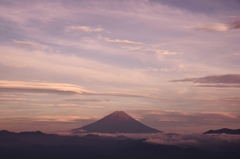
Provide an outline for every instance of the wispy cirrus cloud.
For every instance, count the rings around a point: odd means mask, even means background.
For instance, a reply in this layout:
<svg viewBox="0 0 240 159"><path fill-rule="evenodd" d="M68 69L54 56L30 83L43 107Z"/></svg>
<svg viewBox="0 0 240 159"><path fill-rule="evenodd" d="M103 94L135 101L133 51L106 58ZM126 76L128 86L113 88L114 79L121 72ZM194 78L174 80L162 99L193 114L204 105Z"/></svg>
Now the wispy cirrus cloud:
<svg viewBox="0 0 240 159"><path fill-rule="evenodd" d="M99 99L65 99L65 101L70 102L100 102L103 100Z"/></svg>
<svg viewBox="0 0 240 159"><path fill-rule="evenodd" d="M170 56L182 54L182 53L174 51L172 51L164 49L159 49L153 48L146 46L144 47L132 48L128 49L128 51L133 52L139 52L150 53L155 54L161 56Z"/></svg>
<svg viewBox="0 0 240 159"><path fill-rule="evenodd" d="M1 98L0 96L0 102L14 102L23 101L27 101L27 99L25 98Z"/></svg>
<svg viewBox="0 0 240 159"><path fill-rule="evenodd" d="M89 33L94 32L100 32L104 31L104 29L100 27L96 27L96 28L88 26L70 26L69 25L68 30L73 30L87 32Z"/></svg>
<svg viewBox="0 0 240 159"><path fill-rule="evenodd" d="M240 21L239 19L237 20L226 23L210 23L204 24L193 26L187 26L186 28L195 30L200 31L217 32L222 32L231 30L235 30L240 29Z"/></svg>
<svg viewBox="0 0 240 159"><path fill-rule="evenodd" d="M107 42L112 43L118 44L129 45L142 45L143 43L142 42L138 42L127 40L114 39L106 38L108 37L103 37L99 36L98 38Z"/></svg>
<svg viewBox="0 0 240 159"><path fill-rule="evenodd" d="M168 50L155 50L156 53L162 55L177 55L181 53L175 52L170 51Z"/></svg>
<svg viewBox="0 0 240 159"><path fill-rule="evenodd" d="M219 101L225 102L229 104L229 103L233 105L237 105L236 106L240 105L240 97L237 97L237 95L232 97L227 97L219 99Z"/></svg>
<svg viewBox="0 0 240 159"><path fill-rule="evenodd" d="M149 111L143 114L144 117L145 115L145 118L151 118L151 116L155 118L160 122L183 122L186 124L188 124L184 122L190 122L188 123L195 122L196 122L201 125L202 124L207 124L209 122L213 123L225 120L226 122L232 120L236 120L236 121L240 120L239 116L234 115L230 113L218 112L212 113L214 112L200 112L202 113L196 112L185 112L177 110L156 110L154 111ZM205 120L202 120L203 119Z"/></svg>
<svg viewBox="0 0 240 159"><path fill-rule="evenodd" d="M75 108L83 108L98 109L103 109L107 108L107 107L99 105L87 105L87 106L83 103L79 104L69 103L53 103L55 104L51 103L30 103L31 106L44 107L54 107L63 108L65 107L72 108L70 107ZM0 100L1 102L1 98ZM25 101L27 101L26 99Z"/></svg>
<svg viewBox="0 0 240 159"><path fill-rule="evenodd" d="M36 116L38 117L33 117L32 120L33 121L50 122L48 121L53 122L74 122L78 120L89 120L93 119L93 118L85 116Z"/></svg>
<svg viewBox="0 0 240 159"><path fill-rule="evenodd" d="M175 52L167 50L153 50L159 60L163 60L163 58L173 56L179 55L182 53L176 52Z"/></svg>
<svg viewBox="0 0 240 159"><path fill-rule="evenodd" d="M109 100L95 99L67 99L64 101L71 102L81 102L79 103L84 102L98 102L107 101Z"/></svg>
<svg viewBox="0 0 240 159"><path fill-rule="evenodd" d="M213 87L226 88L240 88L240 84L202 84L197 86L202 87Z"/></svg>
<svg viewBox="0 0 240 159"><path fill-rule="evenodd" d="M221 31L226 31L228 30L228 26L226 24L216 23L208 23L210 24L205 24L193 26L189 26L186 28L195 30L200 31L206 31L210 32L217 31L223 32Z"/></svg>
<svg viewBox="0 0 240 159"><path fill-rule="evenodd" d="M159 68L154 68L150 67L145 69L140 69L141 71L146 72L163 72L167 73L174 72L190 72L187 67L183 65L179 65L178 67L172 68L163 68L157 69Z"/></svg>
<svg viewBox="0 0 240 159"><path fill-rule="evenodd" d="M86 80L107 82L107 81L119 83L131 83L138 86L141 82L141 85L152 84L152 82L150 84L144 81L150 81L157 80L154 78L149 76L142 72L138 71L133 74L134 69L128 69L125 67L119 67L119 65L114 63L120 61L116 60L110 62L112 63L107 62L110 60L105 61L93 59L85 58L78 55L73 54L60 53L56 53L52 51L48 52L44 50L45 51L32 51L28 49L24 50L13 47L5 46L7 47L1 47L2 51L4 50L7 54L0 54L1 59L0 64L9 67L15 66L16 64L33 69L38 71L31 71L30 73L37 78L44 77L36 72L41 71L43 75L49 74L45 77L53 77L52 74L59 76L58 78L64 79L72 77L72 79L78 78L78 81L83 79ZM96 43L87 44L89 48L94 48ZM7 75L10 72L6 69L3 69L0 73L2 74L6 72ZM53 78L49 78L46 80L51 81L56 80ZM26 69L24 70L20 70L19 74L23 71L27 71ZM103 51L110 51L106 49ZM100 50L97 47L96 50ZM117 71L120 74L116 74ZM143 80L139 80L140 77ZM92 57L92 55L89 56Z"/></svg>
<svg viewBox="0 0 240 159"><path fill-rule="evenodd" d="M99 109L104 109L108 107L103 106L84 106L84 108Z"/></svg>
<svg viewBox="0 0 240 159"><path fill-rule="evenodd" d="M38 49L38 50L50 48L47 46L36 42L30 41L26 41L13 39L12 41L13 41L15 45L21 48L28 49Z"/></svg>

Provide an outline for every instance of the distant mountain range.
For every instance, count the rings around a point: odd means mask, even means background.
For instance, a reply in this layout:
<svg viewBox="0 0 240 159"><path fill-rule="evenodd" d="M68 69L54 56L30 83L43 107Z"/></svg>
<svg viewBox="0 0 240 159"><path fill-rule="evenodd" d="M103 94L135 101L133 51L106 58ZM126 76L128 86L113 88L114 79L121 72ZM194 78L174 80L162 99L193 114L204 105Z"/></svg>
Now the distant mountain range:
<svg viewBox="0 0 240 159"><path fill-rule="evenodd" d="M44 135L44 133L40 131L36 131L22 132L16 133L14 132L10 132L6 130L1 130L0 133L0 135Z"/></svg>
<svg viewBox="0 0 240 159"><path fill-rule="evenodd" d="M75 129L72 130L73 134L75 134L83 132L87 132L104 133L157 133L162 132L158 130L147 126L141 123L122 111L116 111L111 114L91 124Z"/></svg>
<svg viewBox="0 0 240 159"><path fill-rule="evenodd" d="M240 136L240 129L234 129L236 130L225 128L217 130L210 130L206 132L202 133L205 134L239 134Z"/></svg>

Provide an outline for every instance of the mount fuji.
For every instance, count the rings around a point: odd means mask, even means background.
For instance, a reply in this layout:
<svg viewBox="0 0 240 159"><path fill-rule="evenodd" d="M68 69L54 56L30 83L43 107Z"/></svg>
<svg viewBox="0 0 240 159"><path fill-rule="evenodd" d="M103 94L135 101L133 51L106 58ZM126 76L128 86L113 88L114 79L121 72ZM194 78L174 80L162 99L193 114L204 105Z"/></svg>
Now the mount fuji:
<svg viewBox="0 0 240 159"><path fill-rule="evenodd" d="M99 120L93 123L76 129L72 129L72 133L74 134L83 133L81 132L102 133L157 133L162 132L158 130L147 126L141 123L130 116L123 111L116 111Z"/></svg>

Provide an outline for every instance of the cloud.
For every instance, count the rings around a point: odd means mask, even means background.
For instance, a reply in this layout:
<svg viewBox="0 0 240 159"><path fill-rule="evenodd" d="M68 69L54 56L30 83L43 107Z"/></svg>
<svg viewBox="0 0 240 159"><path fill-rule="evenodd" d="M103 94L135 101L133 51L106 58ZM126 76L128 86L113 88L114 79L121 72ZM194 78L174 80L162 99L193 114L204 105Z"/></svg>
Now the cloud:
<svg viewBox="0 0 240 159"><path fill-rule="evenodd" d="M176 52L172 52L167 50L155 50L156 53L162 55L176 55L181 53Z"/></svg>
<svg viewBox="0 0 240 159"><path fill-rule="evenodd" d="M163 60L164 57L169 56L167 57L171 56L175 56L181 54L181 53L169 51L170 50L153 50L153 51L157 56L159 60Z"/></svg>
<svg viewBox="0 0 240 159"><path fill-rule="evenodd" d="M174 51L172 51L161 49L156 49L156 47L154 48L155 47L144 45L146 46L142 47L128 48L129 53L130 52L139 52L137 53L141 52L151 56L152 55L156 55L161 61L163 57L169 56L173 56L182 54L182 53Z"/></svg>
<svg viewBox="0 0 240 159"><path fill-rule="evenodd" d="M176 68L161 68L160 71L163 72L191 72L188 67L187 67L183 65L180 65Z"/></svg>
<svg viewBox="0 0 240 159"><path fill-rule="evenodd" d="M83 116L36 116L38 117L34 117L30 120L34 121L49 122L76 122L78 120L90 120L94 119L89 117Z"/></svg>
<svg viewBox="0 0 240 159"><path fill-rule="evenodd" d="M158 69L160 68L156 68L148 67L150 68L140 69L140 70L144 72L163 72L167 73L174 72L191 72L189 71L188 70L185 66L181 65L177 66L179 67L173 68L162 68Z"/></svg>
<svg viewBox="0 0 240 159"><path fill-rule="evenodd" d="M238 20L236 20L225 24L221 23L211 23L199 25L193 26L188 26L185 28L192 29L199 31L205 31L212 32L216 31L221 32L225 31L234 30L240 29L240 19Z"/></svg>
<svg viewBox="0 0 240 159"><path fill-rule="evenodd" d="M240 84L200 84L202 85L198 85L198 87L213 87L226 88L240 88Z"/></svg>
<svg viewBox="0 0 240 159"><path fill-rule="evenodd" d="M212 75L204 77L198 78L189 78L178 80L174 80L171 82L186 82L203 83L224 83L235 84L239 84L240 82L240 74L227 74L225 75Z"/></svg>
<svg viewBox="0 0 240 159"><path fill-rule="evenodd" d="M29 66L25 63L19 62L12 62L10 63L6 63L3 65L10 67L21 68L25 68Z"/></svg>
<svg viewBox="0 0 240 159"><path fill-rule="evenodd" d="M199 107L205 107L205 105L201 105L202 103L201 101L197 105L195 101L188 110L181 110L179 107L182 105L176 104L178 109L172 110L167 110L167 107L163 110L155 108L156 109L136 109L131 112L135 114L138 114L140 118L139 117L140 122L158 129L164 132L173 132L196 133L201 133L206 131L209 129L217 129L222 128L227 126L231 128L238 128L240 120L240 115L234 112L230 113L231 112L217 111L214 108L214 111L208 110L209 111L199 109ZM229 103L226 109L230 110ZM238 110L238 106L234 106L237 110ZM182 106L184 107L187 105L185 104ZM219 110L221 109L219 106ZM213 108L208 108L211 109Z"/></svg>
<svg viewBox="0 0 240 159"><path fill-rule="evenodd" d="M69 26L68 29L73 30L81 31L90 33L93 32L100 32L104 31L104 29L100 27L95 28L87 26Z"/></svg>
<svg viewBox="0 0 240 159"><path fill-rule="evenodd" d="M27 101L27 99L25 98L0 98L0 101L3 102L8 102L21 101Z"/></svg>
<svg viewBox="0 0 240 159"><path fill-rule="evenodd" d="M233 145L240 144L240 135L219 134L212 134L208 135L204 134L199 134L193 133L195 134L188 133L184 134L176 133L168 133L142 134L136 134L120 133L116 134L100 133L85 133L83 132L78 134L80 136L84 136L90 134L92 134L105 137L111 137L115 138L124 136L124 137L132 139L142 139L147 143L154 144L167 145L171 145L181 147L197 147L210 150L216 149L216 145L219 148L223 148L227 146L228 145Z"/></svg>
<svg viewBox="0 0 240 159"><path fill-rule="evenodd" d="M222 98L219 100L226 102L237 104L240 104L240 98L238 97L224 97L226 98Z"/></svg>
<svg viewBox="0 0 240 159"><path fill-rule="evenodd" d="M18 47L26 49L47 49L48 47L39 43L31 41L27 41L13 40L13 41Z"/></svg>
<svg viewBox="0 0 240 159"><path fill-rule="evenodd" d="M99 92L101 93L97 92L91 93L87 92L83 94L88 95L99 95L112 96L127 97L136 97L151 98L158 98L158 97L147 95L134 94L128 93L113 92Z"/></svg>
<svg viewBox="0 0 240 159"><path fill-rule="evenodd" d="M79 107L79 105L75 104L63 103L59 104L55 103L54 104L44 103L45 104L39 103L30 103L31 106L36 106L40 107L38 106L45 107Z"/></svg>
<svg viewBox="0 0 240 159"><path fill-rule="evenodd" d="M211 24L206 24L194 26L189 26L186 28L193 29L199 31L209 31L207 32L220 31L218 32L226 31L228 30L228 26L226 24L216 23L209 23Z"/></svg>
<svg viewBox="0 0 240 159"><path fill-rule="evenodd" d="M240 4L238 0L233 0L229 1L223 0L212 1L200 0L181 0L181 4L178 0L150 0L150 2L158 2L166 5L175 7L183 10L187 10L191 12L196 13L204 14L207 16L211 16L211 14L218 13L216 14L228 13L226 12L230 13L239 11Z"/></svg>
<svg viewBox="0 0 240 159"><path fill-rule="evenodd" d="M97 92L88 90L80 86L71 84L59 83L55 83L37 82L33 82L13 81L8 81L0 80L0 92L13 92L32 93L38 93L55 94L70 95L74 94L85 95L91 95L110 96L129 97L135 97L152 98L156 98L151 96L145 95L136 94L117 92Z"/></svg>
<svg viewBox="0 0 240 159"><path fill-rule="evenodd" d="M160 111L154 110L156 111L149 111L144 114L143 113L143 118L156 118L154 119L160 122L178 122L178 123L182 122L186 124L191 123L191 122L198 125L207 124L214 124L214 123L223 121L228 122L232 122L233 120L237 123L240 119L238 116L231 114L227 113L215 112L198 112L187 112L172 110L164 110Z"/></svg>
<svg viewBox="0 0 240 159"><path fill-rule="evenodd" d="M233 21L227 24L229 29L232 30L240 29L240 19L237 19L239 20Z"/></svg>
<svg viewBox="0 0 240 159"><path fill-rule="evenodd" d="M240 56L240 50L236 52L235 51L234 55L239 56Z"/></svg>
<svg viewBox="0 0 240 159"><path fill-rule="evenodd" d="M57 114L52 115L52 116L48 114L46 115L38 115L34 114L33 116L19 116L19 114L16 114L18 115L5 117L0 116L0 121L1 127L7 130L15 131L17 132L29 130L29 131L38 130L49 133L56 133L59 131L63 131L70 130L73 128L80 127L84 125L86 125L95 121L99 118L95 117L90 117L83 115L55 115Z"/></svg>
<svg viewBox="0 0 240 159"><path fill-rule="evenodd" d="M127 40L113 39L111 39L104 37L99 36L98 38L107 42L112 43L118 44L129 45L142 45L143 43L142 42L138 42Z"/></svg>
<svg viewBox="0 0 240 159"><path fill-rule="evenodd" d="M76 104L70 103L50 103L52 104L48 103L30 103L31 106L44 107L60 107L58 108L63 107L61 108L66 107L79 108L83 108L98 109L104 109L108 107L97 105L87 105L86 107L85 103L78 104L74 103ZM0 100L1 102L1 97ZM28 100L23 100L26 101ZM5 101L4 99L3 101ZM18 101L17 99L16 101Z"/></svg>
<svg viewBox="0 0 240 159"><path fill-rule="evenodd" d="M203 84L199 86L206 87L240 87L240 74L228 74L224 75L212 75L204 77L196 78L189 78L177 80L173 80L169 82L191 82L199 84Z"/></svg>
<svg viewBox="0 0 240 159"><path fill-rule="evenodd" d="M193 134L178 134L172 133L170 134L158 134L150 136L145 142L155 144L170 145L181 146L179 147L188 146L195 146L206 149L218 147L223 147L227 145L236 144L240 144L240 136L238 135L233 135L221 134L213 135Z"/></svg>
<svg viewBox="0 0 240 159"><path fill-rule="evenodd" d="M69 103L73 103L78 104L79 103L83 105L85 105L87 103L93 103L108 102L112 101L114 100L102 99L64 99L66 100L62 100ZM103 106L91 106L88 108L93 108L94 107L99 108L103 108Z"/></svg>
<svg viewBox="0 0 240 159"><path fill-rule="evenodd" d="M43 93L66 94L77 94L90 93L90 91L86 90L82 87L75 85L70 84L54 83L36 82L32 82L14 81L7 81L1 80L0 83L0 91L5 92L9 92L7 91L14 92L19 92L38 93Z"/></svg>
<svg viewBox="0 0 240 159"><path fill-rule="evenodd" d="M97 49L93 51L99 51L92 53L92 51L87 54L85 48L77 53L60 52L62 53L53 52L53 51L48 52L45 50L34 51L28 50L22 50L18 48L9 46L2 46L1 49L6 54L0 54L0 65L8 66L0 71L1 77L4 74L7 79L10 75L16 77L20 77L25 80L32 80L32 76L35 79L41 79L44 77L45 80L52 81L60 79L66 81L75 79L75 83L88 81L104 84L110 83L114 83L118 85L129 84L133 86L153 85L154 82L159 80L158 79L145 73L133 68L128 69L131 65L135 66L135 60L126 56L119 55L115 55L99 54L99 52L112 52L112 49L108 50L106 47L103 51L97 47L95 48L95 43L87 43L87 47ZM28 67L24 69L16 69L16 64L21 64L25 67ZM77 42L79 43L74 43L74 45L82 45L82 41ZM117 50L122 53L122 51L118 48ZM14 71L18 71L17 73L13 74ZM14 63L14 69L12 66ZM127 63L127 66L123 65ZM21 74L27 74L24 76ZM133 61L131 63L128 61Z"/></svg>
<svg viewBox="0 0 240 159"><path fill-rule="evenodd" d="M100 106L82 106L85 108L100 109L104 109L108 107Z"/></svg>
<svg viewBox="0 0 240 159"><path fill-rule="evenodd" d="M73 102L99 102L106 101L108 100L96 99L67 99L64 101Z"/></svg>

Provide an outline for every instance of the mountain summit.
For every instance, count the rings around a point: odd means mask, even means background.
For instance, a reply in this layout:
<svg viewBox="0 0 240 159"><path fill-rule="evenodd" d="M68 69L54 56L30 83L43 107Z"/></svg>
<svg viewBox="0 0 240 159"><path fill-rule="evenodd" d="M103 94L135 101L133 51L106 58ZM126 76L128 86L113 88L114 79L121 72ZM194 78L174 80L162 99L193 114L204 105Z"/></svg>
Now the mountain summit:
<svg viewBox="0 0 240 159"><path fill-rule="evenodd" d="M75 129L71 130L74 134L83 132L87 132L106 133L157 133L162 131L160 131L156 129L154 129L143 124L133 118L124 112L122 111L116 111L99 120L91 124Z"/></svg>

